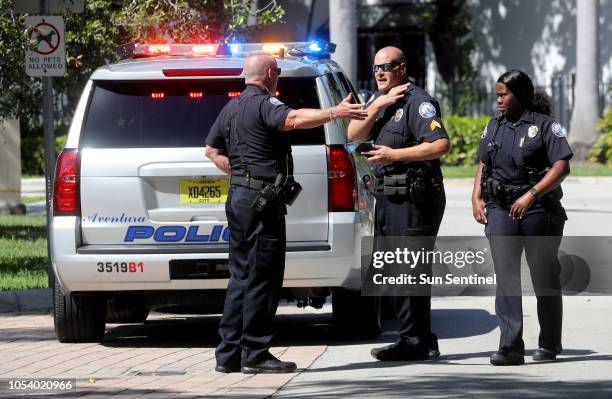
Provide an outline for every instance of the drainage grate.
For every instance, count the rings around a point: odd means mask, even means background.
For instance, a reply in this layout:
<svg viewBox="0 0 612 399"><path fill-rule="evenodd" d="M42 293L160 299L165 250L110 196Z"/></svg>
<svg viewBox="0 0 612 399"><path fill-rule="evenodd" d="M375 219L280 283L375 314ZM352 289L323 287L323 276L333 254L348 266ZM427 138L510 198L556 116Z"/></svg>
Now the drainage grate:
<svg viewBox="0 0 612 399"><path fill-rule="evenodd" d="M133 371L129 373L129 375L134 376L173 376L184 375L187 373L183 370L159 370L157 371Z"/></svg>

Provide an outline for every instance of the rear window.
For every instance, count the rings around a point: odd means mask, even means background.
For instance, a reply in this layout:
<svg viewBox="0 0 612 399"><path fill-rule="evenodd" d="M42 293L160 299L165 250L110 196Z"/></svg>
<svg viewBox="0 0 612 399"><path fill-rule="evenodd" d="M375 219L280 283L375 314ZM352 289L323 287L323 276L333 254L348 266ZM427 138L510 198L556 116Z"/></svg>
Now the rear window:
<svg viewBox="0 0 612 399"><path fill-rule="evenodd" d="M209 131L219 112L232 96L244 90L244 81L240 79L225 79L227 80L169 81L96 81L93 90L83 131L82 148L144 148L167 147L203 147ZM280 78L278 85L278 98L290 107L297 108L321 108L316 91L315 77L309 78ZM289 133L292 145L325 144L324 131L322 127L311 129L297 130Z"/></svg>

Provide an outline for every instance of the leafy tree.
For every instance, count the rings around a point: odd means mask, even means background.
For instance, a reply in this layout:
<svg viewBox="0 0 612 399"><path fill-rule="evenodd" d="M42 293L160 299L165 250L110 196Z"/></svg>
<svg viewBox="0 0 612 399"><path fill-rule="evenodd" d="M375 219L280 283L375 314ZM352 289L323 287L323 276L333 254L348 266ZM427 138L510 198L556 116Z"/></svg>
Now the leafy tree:
<svg viewBox="0 0 612 399"><path fill-rule="evenodd" d="M434 0L433 5L432 19L427 31L433 45L438 71L444 83L442 90L443 97L450 99L448 107L452 113L467 114L466 106L482 93L474 92L474 85L478 75L471 61L470 57L475 49L475 44L471 31L471 18L466 0Z"/></svg>
<svg viewBox="0 0 612 399"><path fill-rule="evenodd" d="M281 20L285 11L273 0L258 10L250 0L86 0L84 13L74 13L67 11L63 14L66 36L67 71L65 76L54 78L55 133L65 134L84 84L96 68L107 63L117 61L116 45L130 42L215 42L238 39L247 40L258 28ZM30 77L25 74L25 51L29 45L26 34L25 16L12 13L12 5L15 0L0 0L0 88L0 120L11 117L19 117L21 124L22 140L42 135L42 79Z"/></svg>

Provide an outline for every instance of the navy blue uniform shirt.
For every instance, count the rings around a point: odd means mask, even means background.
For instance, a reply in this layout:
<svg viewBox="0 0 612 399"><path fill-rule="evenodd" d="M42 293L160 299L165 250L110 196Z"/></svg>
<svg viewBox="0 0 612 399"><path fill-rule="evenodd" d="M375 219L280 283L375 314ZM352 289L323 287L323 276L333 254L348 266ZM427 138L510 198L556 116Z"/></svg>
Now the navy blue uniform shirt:
<svg viewBox="0 0 612 399"><path fill-rule="evenodd" d="M448 139L448 135L442 123L439 104L424 89L411 84L403 99L381 111L372 129L370 137L376 144L387 146L394 149L414 146L426 142L431 142L444 138ZM374 164L375 177L404 172L408 168L418 167L426 162L411 162L407 163L402 161L387 165ZM440 167L440 161L436 159L428 162L432 165L436 176L442 180L442 175ZM372 103L382 93L376 92L365 107Z"/></svg>
<svg viewBox="0 0 612 399"><path fill-rule="evenodd" d="M287 116L292 109L258 86L249 84L239 97L233 99L221 110L206 139L206 144L211 147L224 150L228 154L232 171L232 175L245 176L246 172L242 159L246 160L247 167L252 177L257 178L274 178L278 173L292 174L291 148L288 133L283 131L284 126ZM236 128L240 144L236 143L234 138L230 139L231 121L231 112L235 113Z"/></svg>
<svg viewBox="0 0 612 399"><path fill-rule="evenodd" d="M502 183L514 185L525 185L530 184L528 171L530 167L541 172L550 167L558 160L569 160L573 154L567 141L565 129L550 116L526 110L518 121L514 123L510 122L503 116L490 120L482 134L478 150L478 157L485 165L489 156L491 156L492 164L492 177ZM499 119L499 127L496 126Z"/></svg>

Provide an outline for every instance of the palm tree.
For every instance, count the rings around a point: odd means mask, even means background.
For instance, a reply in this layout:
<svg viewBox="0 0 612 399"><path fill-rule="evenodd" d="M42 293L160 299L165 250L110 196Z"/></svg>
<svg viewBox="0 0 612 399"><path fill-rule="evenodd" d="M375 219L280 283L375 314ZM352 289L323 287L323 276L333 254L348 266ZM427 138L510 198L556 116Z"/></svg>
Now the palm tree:
<svg viewBox="0 0 612 399"><path fill-rule="evenodd" d="M357 7L358 5L357 0L329 0L329 7L330 35L330 41L339 44L332 58L335 61L343 68L347 76L352 82L356 82L357 74Z"/></svg>
<svg viewBox="0 0 612 399"><path fill-rule="evenodd" d="M599 117L598 86L598 0L576 0L577 11L576 76L574 106L571 120L569 140L577 159L585 159L588 148L595 142L597 135L596 125Z"/></svg>

